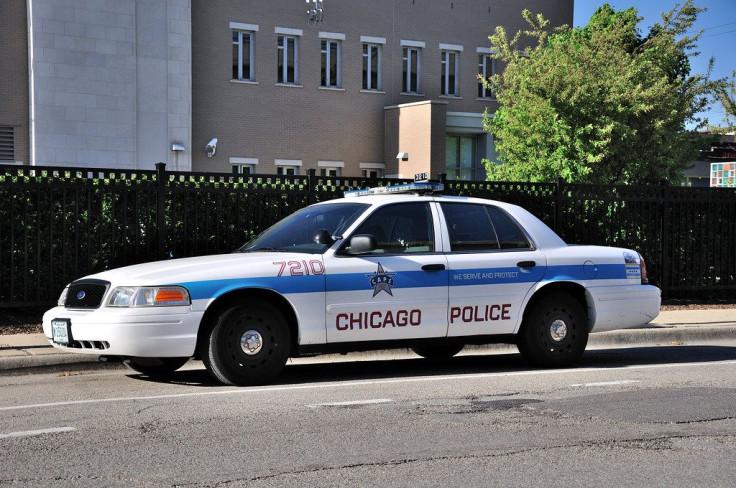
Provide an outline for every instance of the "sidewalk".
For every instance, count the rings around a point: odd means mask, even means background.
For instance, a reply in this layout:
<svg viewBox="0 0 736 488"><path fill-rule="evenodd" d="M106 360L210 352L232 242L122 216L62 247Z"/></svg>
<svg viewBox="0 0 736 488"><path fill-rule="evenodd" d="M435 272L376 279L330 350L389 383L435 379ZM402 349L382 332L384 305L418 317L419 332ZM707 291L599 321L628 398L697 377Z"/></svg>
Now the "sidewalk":
<svg viewBox="0 0 736 488"><path fill-rule="evenodd" d="M736 344L736 308L731 309L664 311L651 323L641 328L619 330L593 334L589 338L588 349L639 344L658 345L684 345L695 343L718 341L732 341ZM118 369L125 367L119 363L105 363L99 362L96 355L76 354L59 351L51 346L42 333L29 334L0 335L0 375L19 374L30 372L74 371L106 368ZM365 354L375 356L375 352L353 353L346 357L356 359ZM491 348L495 346L478 346L482 348Z"/></svg>

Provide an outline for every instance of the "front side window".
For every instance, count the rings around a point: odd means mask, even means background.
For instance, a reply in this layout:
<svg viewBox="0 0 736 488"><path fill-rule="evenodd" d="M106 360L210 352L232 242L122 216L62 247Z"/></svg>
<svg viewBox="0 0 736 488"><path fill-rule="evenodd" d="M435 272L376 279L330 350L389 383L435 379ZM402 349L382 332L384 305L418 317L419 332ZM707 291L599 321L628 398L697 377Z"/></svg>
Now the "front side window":
<svg viewBox="0 0 736 488"><path fill-rule="evenodd" d="M236 80L254 81L253 56L253 32L233 30L232 33L232 51L233 71L232 78Z"/></svg>
<svg viewBox="0 0 736 488"><path fill-rule="evenodd" d="M381 44L363 44L363 90L381 90Z"/></svg>
<svg viewBox="0 0 736 488"><path fill-rule="evenodd" d="M298 47L297 38L293 36L278 35L278 73L277 77L278 83L287 84L298 84Z"/></svg>
<svg viewBox="0 0 736 488"><path fill-rule="evenodd" d="M321 40L321 87L338 88L341 86L340 63L340 42L336 40Z"/></svg>
<svg viewBox="0 0 736 488"><path fill-rule="evenodd" d="M341 236L348 227L368 208L369 204L355 203L330 203L307 207L298 211L275 224L239 249L238 252L285 252L290 251L316 254L325 252L331 245L315 243L314 237L316 232L323 229L329 232L333 236Z"/></svg>
<svg viewBox="0 0 736 488"><path fill-rule="evenodd" d="M419 48L411 47L403 47L403 69L402 90L406 93L420 93L421 57L421 51Z"/></svg>
<svg viewBox="0 0 736 488"><path fill-rule="evenodd" d="M458 79L457 75L458 59L458 52L456 51L443 50L441 53L441 70L442 74L441 81L441 94L448 96L458 96Z"/></svg>
<svg viewBox="0 0 736 488"><path fill-rule="evenodd" d="M495 61L489 54L481 54L479 57L479 63L478 67L480 75L486 80L490 77L495 74ZM494 96L490 89L489 89L479 82L478 87L478 98L494 98Z"/></svg>
<svg viewBox="0 0 736 488"><path fill-rule="evenodd" d="M405 203L389 205L380 208L365 220L354 233L354 235L373 235L377 243L377 249L372 253L377 254L395 254L429 252L434 251L433 231L431 213L428 203Z"/></svg>

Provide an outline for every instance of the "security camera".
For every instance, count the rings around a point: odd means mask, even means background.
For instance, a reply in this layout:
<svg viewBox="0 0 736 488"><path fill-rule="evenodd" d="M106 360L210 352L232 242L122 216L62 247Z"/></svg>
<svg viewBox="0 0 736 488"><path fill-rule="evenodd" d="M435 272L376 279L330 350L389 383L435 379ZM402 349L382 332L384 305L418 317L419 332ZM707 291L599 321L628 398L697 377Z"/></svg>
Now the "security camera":
<svg viewBox="0 0 736 488"><path fill-rule="evenodd" d="M213 138L205 147L205 148L207 155L208 159L209 158L215 155L216 151L216 147L218 140L217 138Z"/></svg>

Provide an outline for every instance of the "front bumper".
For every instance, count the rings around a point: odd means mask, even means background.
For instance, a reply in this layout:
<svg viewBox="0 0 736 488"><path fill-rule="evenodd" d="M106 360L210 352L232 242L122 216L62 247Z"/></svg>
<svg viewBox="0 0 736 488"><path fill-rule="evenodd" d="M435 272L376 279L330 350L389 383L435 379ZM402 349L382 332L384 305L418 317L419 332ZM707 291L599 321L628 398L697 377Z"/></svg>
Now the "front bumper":
<svg viewBox="0 0 736 488"><path fill-rule="evenodd" d="M104 307L93 310L74 310L63 307L55 307L46 312L43 317L43 329L46 337L55 348L69 352L99 355L142 357L191 357L195 352L198 330L204 311L193 311L188 305L179 307L121 308L110 308ZM56 319L69 319L71 326L71 334L74 342L67 347L53 342L52 337L51 322Z"/></svg>
<svg viewBox="0 0 736 488"><path fill-rule="evenodd" d="M655 286L647 285L633 285L592 287L587 288L587 299L592 328L590 332L596 332L641 326L647 324L659 315L661 302L661 290Z"/></svg>

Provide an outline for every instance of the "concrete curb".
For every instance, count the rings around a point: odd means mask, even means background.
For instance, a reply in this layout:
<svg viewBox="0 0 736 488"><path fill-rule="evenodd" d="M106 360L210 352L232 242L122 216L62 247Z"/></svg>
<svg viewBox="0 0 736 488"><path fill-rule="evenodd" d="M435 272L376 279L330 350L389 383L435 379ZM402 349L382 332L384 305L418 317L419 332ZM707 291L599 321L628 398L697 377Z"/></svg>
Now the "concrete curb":
<svg viewBox="0 0 736 488"><path fill-rule="evenodd" d="M708 326L700 325L658 325L637 329L627 329L591 334L588 345L588 349L632 345L686 345L694 343L729 341L736 341L736 325L729 324ZM121 362L100 362L95 356L54 351L50 346L32 346L42 350L41 354L30 353L22 346L15 347L19 354L0 357L0 376L61 372L100 370L128 370ZM415 357L408 348L388 351L379 351L357 352L346 355L327 355L310 358L295 359L293 363L302 364L311 362L365 360L384 358ZM516 350L515 346L500 344L499 345L467 346L465 350L470 353L476 353L484 351L512 352Z"/></svg>

